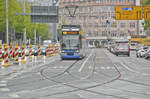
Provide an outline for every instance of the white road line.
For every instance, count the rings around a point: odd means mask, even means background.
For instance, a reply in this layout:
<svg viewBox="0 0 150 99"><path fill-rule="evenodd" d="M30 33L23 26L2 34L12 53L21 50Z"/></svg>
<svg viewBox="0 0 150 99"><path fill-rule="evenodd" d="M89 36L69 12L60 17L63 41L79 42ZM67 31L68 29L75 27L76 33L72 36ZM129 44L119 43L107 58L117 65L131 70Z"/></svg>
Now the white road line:
<svg viewBox="0 0 150 99"><path fill-rule="evenodd" d="M7 86L7 84L0 84L0 88L1 87Z"/></svg>
<svg viewBox="0 0 150 99"><path fill-rule="evenodd" d="M105 67L101 67L101 69L105 69Z"/></svg>
<svg viewBox="0 0 150 99"><path fill-rule="evenodd" d="M106 67L106 69L110 69L110 67Z"/></svg>
<svg viewBox="0 0 150 99"><path fill-rule="evenodd" d="M92 55L94 51L94 50L93 48L89 56L88 57L83 63L78 71L79 72L81 72L85 65L85 64Z"/></svg>
<svg viewBox="0 0 150 99"><path fill-rule="evenodd" d="M81 98L84 98L84 96L80 94L77 95Z"/></svg>
<svg viewBox="0 0 150 99"><path fill-rule="evenodd" d="M20 96L14 93L11 93L7 95L10 96L12 98L19 98Z"/></svg>
<svg viewBox="0 0 150 99"><path fill-rule="evenodd" d="M7 83L7 81L3 81L5 80L1 81L0 82L1 83Z"/></svg>
<svg viewBox="0 0 150 99"><path fill-rule="evenodd" d="M9 92L11 90L7 88L0 88L1 91L5 92Z"/></svg>

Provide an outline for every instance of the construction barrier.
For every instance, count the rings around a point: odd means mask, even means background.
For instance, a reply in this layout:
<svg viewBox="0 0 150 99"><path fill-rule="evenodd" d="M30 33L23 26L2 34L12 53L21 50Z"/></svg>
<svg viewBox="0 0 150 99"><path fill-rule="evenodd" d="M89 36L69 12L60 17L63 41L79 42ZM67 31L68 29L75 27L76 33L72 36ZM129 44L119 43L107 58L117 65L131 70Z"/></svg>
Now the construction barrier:
<svg viewBox="0 0 150 99"><path fill-rule="evenodd" d="M55 47L53 43L52 45L52 49L51 47L52 51L51 49L52 54L50 55L55 55Z"/></svg>
<svg viewBox="0 0 150 99"><path fill-rule="evenodd" d="M8 45L9 44L5 44L4 47L4 62L3 66L6 67L10 66L9 65L9 59L7 58L9 58Z"/></svg>
<svg viewBox="0 0 150 99"><path fill-rule="evenodd" d="M38 43L38 55L40 58L41 54L40 43L39 45Z"/></svg>
<svg viewBox="0 0 150 99"><path fill-rule="evenodd" d="M0 44L0 62L2 62L2 53L3 55L2 50L2 44Z"/></svg>
<svg viewBox="0 0 150 99"><path fill-rule="evenodd" d="M18 44L16 44L15 49L14 58L14 62L15 64L19 64L19 49Z"/></svg>
<svg viewBox="0 0 150 99"><path fill-rule="evenodd" d="M23 65L26 61L25 60L25 49L23 44L21 44L21 62Z"/></svg>
<svg viewBox="0 0 150 99"><path fill-rule="evenodd" d="M12 44L10 42L9 51L9 56L11 60L13 57L13 51Z"/></svg>
<svg viewBox="0 0 150 99"><path fill-rule="evenodd" d="M29 47L29 56L31 59L32 55L32 44L30 44Z"/></svg>

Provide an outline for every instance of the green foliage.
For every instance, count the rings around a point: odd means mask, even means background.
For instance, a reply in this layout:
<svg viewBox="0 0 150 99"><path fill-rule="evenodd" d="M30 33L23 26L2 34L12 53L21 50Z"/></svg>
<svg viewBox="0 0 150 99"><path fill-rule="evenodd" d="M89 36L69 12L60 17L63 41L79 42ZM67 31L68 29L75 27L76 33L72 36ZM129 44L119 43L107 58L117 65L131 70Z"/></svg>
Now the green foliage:
<svg viewBox="0 0 150 99"><path fill-rule="evenodd" d="M9 21L9 28L15 28L16 33L22 33L24 32L24 28L26 28L27 32L27 38L33 39L34 37L34 31L36 28L38 35L42 37L42 39L49 39L50 37L50 35L48 27L46 24L35 24L31 22L30 17L30 16L15 15L17 14L15 13L23 13L22 0L19 3L18 0L8 0L8 9L9 13L8 11ZM6 7L5 0L0 0L0 31L5 32L6 30ZM29 13L30 13L30 4L26 2L26 12Z"/></svg>
<svg viewBox="0 0 150 99"><path fill-rule="evenodd" d="M143 26L144 24L144 30L150 29L150 21L149 20L145 20ZM146 0L144 1L143 2L143 6L150 6L150 0Z"/></svg>

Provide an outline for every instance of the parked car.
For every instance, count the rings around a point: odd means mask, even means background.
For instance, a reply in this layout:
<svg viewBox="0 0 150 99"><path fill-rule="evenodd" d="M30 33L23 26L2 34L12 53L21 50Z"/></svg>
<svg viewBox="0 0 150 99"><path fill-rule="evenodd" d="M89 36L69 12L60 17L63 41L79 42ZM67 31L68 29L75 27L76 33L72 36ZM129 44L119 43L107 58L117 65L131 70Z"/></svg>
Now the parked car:
<svg viewBox="0 0 150 99"><path fill-rule="evenodd" d="M114 53L116 56L121 55L125 55L130 56L130 48L128 43L120 43L116 45L115 49L115 53Z"/></svg>
<svg viewBox="0 0 150 99"><path fill-rule="evenodd" d="M146 52L147 54L148 46L143 46L139 48L136 52L137 59L139 56L140 58L145 57Z"/></svg>
<svg viewBox="0 0 150 99"><path fill-rule="evenodd" d="M138 43L134 42L131 42L130 45L130 50L134 50L135 51L138 47Z"/></svg>
<svg viewBox="0 0 150 99"><path fill-rule="evenodd" d="M148 49L145 55L145 59L149 59L150 57L150 47L148 47Z"/></svg>

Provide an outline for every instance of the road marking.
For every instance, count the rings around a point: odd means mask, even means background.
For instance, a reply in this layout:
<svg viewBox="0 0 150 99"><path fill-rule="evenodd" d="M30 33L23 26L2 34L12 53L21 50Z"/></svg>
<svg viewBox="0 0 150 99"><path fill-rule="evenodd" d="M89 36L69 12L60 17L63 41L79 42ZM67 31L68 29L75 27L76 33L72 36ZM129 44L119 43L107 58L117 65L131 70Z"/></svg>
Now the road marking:
<svg viewBox="0 0 150 99"><path fill-rule="evenodd" d="M31 92L30 90L24 90L22 91L16 92L13 94L23 94Z"/></svg>
<svg viewBox="0 0 150 99"><path fill-rule="evenodd" d="M85 65L85 64L92 55L94 51L94 50L93 48L89 56L88 57L83 63L78 71L79 72L81 72Z"/></svg>
<svg viewBox="0 0 150 99"><path fill-rule="evenodd" d="M101 69L105 69L105 67L101 67Z"/></svg>
<svg viewBox="0 0 150 99"><path fill-rule="evenodd" d="M7 86L7 84L0 84L0 88L1 87Z"/></svg>
<svg viewBox="0 0 150 99"><path fill-rule="evenodd" d="M0 88L1 91L6 92L10 91L10 89L6 88Z"/></svg>
<svg viewBox="0 0 150 99"><path fill-rule="evenodd" d="M80 94L77 95L81 98L84 98L84 96Z"/></svg>
<svg viewBox="0 0 150 99"><path fill-rule="evenodd" d="M11 93L7 95L10 96L12 98L19 98L20 96L14 93Z"/></svg>
<svg viewBox="0 0 150 99"><path fill-rule="evenodd" d="M7 81L3 81L5 80L1 81L0 82L1 83L7 83Z"/></svg>
<svg viewBox="0 0 150 99"><path fill-rule="evenodd" d="M106 67L106 69L110 69L110 67Z"/></svg>

